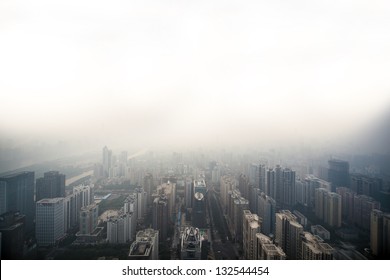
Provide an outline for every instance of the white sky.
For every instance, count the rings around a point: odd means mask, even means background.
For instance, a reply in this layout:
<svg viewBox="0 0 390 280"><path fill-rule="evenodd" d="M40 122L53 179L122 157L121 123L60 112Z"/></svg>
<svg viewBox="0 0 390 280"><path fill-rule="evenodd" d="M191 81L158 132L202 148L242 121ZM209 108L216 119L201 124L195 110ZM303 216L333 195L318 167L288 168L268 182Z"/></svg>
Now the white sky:
<svg viewBox="0 0 390 280"><path fill-rule="evenodd" d="M198 133L204 133L212 140L247 138L272 140L291 136L327 138L369 122L390 105L390 1L303 0L247 1L124 0L120 1L30 1L0 0L0 133L6 136L19 136L54 140L84 138L98 138L107 143L108 135L116 135L130 141L148 144L199 139Z"/></svg>

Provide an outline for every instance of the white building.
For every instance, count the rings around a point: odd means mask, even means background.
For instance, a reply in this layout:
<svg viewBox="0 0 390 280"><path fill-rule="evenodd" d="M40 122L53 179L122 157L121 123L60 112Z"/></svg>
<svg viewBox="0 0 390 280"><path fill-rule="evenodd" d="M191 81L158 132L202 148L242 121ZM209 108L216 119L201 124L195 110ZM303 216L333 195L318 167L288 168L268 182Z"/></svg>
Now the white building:
<svg viewBox="0 0 390 280"><path fill-rule="evenodd" d="M126 243L132 241L135 234L135 227L133 221L137 219L136 216L131 213L125 213L127 214L122 214L116 217L111 217L107 222L107 239L108 243Z"/></svg>
<svg viewBox="0 0 390 280"><path fill-rule="evenodd" d="M39 246L43 246L54 245L60 238L64 237L65 233L64 226L64 198L51 198L49 199L42 199L36 203L36 236L37 242Z"/></svg>
<svg viewBox="0 0 390 280"><path fill-rule="evenodd" d="M80 229L79 233L82 234L91 234L96 228L98 224L98 205L96 204L92 204L81 208L80 215Z"/></svg>
<svg viewBox="0 0 390 280"><path fill-rule="evenodd" d="M260 233L261 229L261 220L258 216L257 214L253 214L248 210L244 210L243 213L243 248L244 258L248 260L252 260L256 259L257 250L256 235L258 233Z"/></svg>

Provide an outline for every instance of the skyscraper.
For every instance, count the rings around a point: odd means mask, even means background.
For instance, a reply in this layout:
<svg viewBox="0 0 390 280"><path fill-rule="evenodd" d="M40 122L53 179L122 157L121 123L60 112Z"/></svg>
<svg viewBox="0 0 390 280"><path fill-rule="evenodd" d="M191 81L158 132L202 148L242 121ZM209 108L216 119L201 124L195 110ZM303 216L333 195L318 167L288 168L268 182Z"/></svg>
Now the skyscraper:
<svg viewBox="0 0 390 280"><path fill-rule="evenodd" d="M137 199L137 208L138 206L137 213L137 218L138 220L142 220L144 217L146 213L146 208L147 194L144 190L144 189L140 187L141 188L135 188L135 191L134 189Z"/></svg>
<svg viewBox="0 0 390 280"><path fill-rule="evenodd" d="M38 201L44 198L48 198L65 197L65 175L61 174L57 171L50 171L44 173L44 177L40 178L37 178L36 183L36 201Z"/></svg>
<svg viewBox="0 0 390 280"><path fill-rule="evenodd" d="M3 212L1 214L11 211L18 212L26 216L26 232L27 236L31 235L34 230L34 226L33 222L35 217L34 188L34 172L20 172L5 176L0 177L0 208Z"/></svg>
<svg viewBox="0 0 390 280"><path fill-rule="evenodd" d="M144 189L147 194L147 207L149 207L151 205L152 201L152 194L154 190L153 176L151 173L147 173L144 177L143 182L143 187Z"/></svg>
<svg viewBox="0 0 390 280"><path fill-rule="evenodd" d="M104 177L109 177L111 166L112 168L112 151L110 150L105 146L103 149L103 173Z"/></svg>
<svg viewBox="0 0 390 280"><path fill-rule="evenodd" d="M193 199L192 218L192 225L197 228L205 228L206 226L206 208L205 197L203 193L197 192L196 192Z"/></svg>
<svg viewBox="0 0 390 280"><path fill-rule="evenodd" d="M170 225L169 220L168 199L163 195L160 196L155 198L153 204L152 219L152 223L153 229L158 230L160 235L159 238L160 240L165 242L168 236L168 229Z"/></svg>
<svg viewBox="0 0 390 280"><path fill-rule="evenodd" d="M65 235L64 224L64 198L50 198L48 199L42 199L36 203L36 237L38 245L43 246L53 245L61 238Z"/></svg>
<svg viewBox="0 0 390 280"><path fill-rule="evenodd" d="M228 192L233 190L234 189L235 189L236 184L235 180L233 176L223 176L221 179L220 188L221 206L222 204L223 213L226 214L227 212L227 206L228 196Z"/></svg>
<svg viewBox="0 0 390 280"><path fill-rule="evenodd" d="M332 189L333 193L335 191L337 187L349 187L349 163L346 161L334 159L332 159L328 161L329 168L328 169L328 179L332 184Z"/></svg>
<svg viewBox="0 0 390 280"><path fill-rule="evenodd" d="M274 169L268 169L267 172L267 180L265 194L273 198L274 200L276 197L276 173Z"/></svg>
<svg viewBox="0 0 390 280"><path fill-rule="evenodd" d="M227 218L229 229L232 235L236 242L242 242L243 227L242 229L243 223L243 211L249 209L249 201L241 196L239 190L235 189L235 190L229 192L228 201L228 205Z"/></svg>
<svg viewBox="0 0 390 280"><path fill-rule="evenodd" d="M284 205L290 207L295 205L296 201L296 195L295 182L296 172L292 170L287 168L282 170L281 185L281 198L280 202Z"/></svg>

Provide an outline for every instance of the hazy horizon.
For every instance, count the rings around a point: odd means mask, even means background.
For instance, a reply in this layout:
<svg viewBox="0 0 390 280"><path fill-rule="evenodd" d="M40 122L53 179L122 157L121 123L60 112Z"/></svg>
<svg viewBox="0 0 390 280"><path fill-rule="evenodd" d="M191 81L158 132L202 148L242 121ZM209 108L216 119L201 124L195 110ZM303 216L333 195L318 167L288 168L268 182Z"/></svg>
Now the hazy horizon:
<svg viewBox="0 0 390 280"><path fill-rule="evenodd" d="M76 152L99 150L105 145L117 148L180 148L201 146L222 147L238 145L257 148L300 143L318 145L341 144L360 135L388 115L390 108L390 85L388 81L390 60L390 3L383 1L295 1L291 3L283 1L228 1L114 1L75 1L57 2L43 1L1 1L0 6L0 76L0 88L2 107L0 118L1 149L12 149L25 146L49 145L56 149L63 147ZM371 148L390 152L377 145Z"/></svg>

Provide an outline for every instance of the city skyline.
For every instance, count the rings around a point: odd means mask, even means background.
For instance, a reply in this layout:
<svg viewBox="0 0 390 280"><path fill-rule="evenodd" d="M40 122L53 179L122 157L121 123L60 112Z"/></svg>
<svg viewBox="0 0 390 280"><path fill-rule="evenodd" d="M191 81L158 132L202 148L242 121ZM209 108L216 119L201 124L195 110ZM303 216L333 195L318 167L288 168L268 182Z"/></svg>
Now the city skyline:
<svg viewBox="0 0 390 280"><path fill-rule="evenodd" d="M258 155L227 151L216 153L168 153L161 154L151 151L133 154L126 151L114 152L107 146L103 146L99 160L80 167L78 159L73 162L72 177L66 179L67 172L47 171L35 180L34 168L27 171L15 171L0 177L0 227L2 247L1 259L140 259L144 260L171 259L211 260L216 259L234 260L279 259L305 260L387 259L389 255L390 179L387 164L380 161L380 157L356 158L351 161L303 156L299 158L284 158L272 153ZM46 162L46 169L52 169L51 162ZM91 251L89 245L94 245Z"/></svg>

